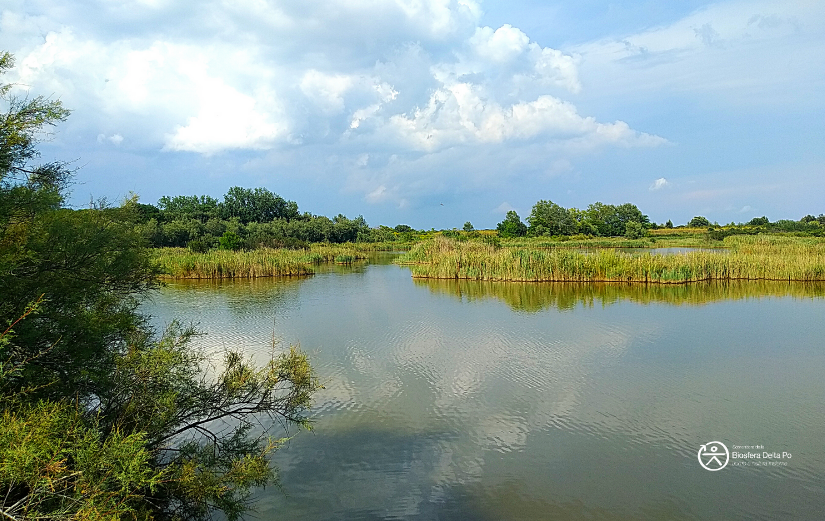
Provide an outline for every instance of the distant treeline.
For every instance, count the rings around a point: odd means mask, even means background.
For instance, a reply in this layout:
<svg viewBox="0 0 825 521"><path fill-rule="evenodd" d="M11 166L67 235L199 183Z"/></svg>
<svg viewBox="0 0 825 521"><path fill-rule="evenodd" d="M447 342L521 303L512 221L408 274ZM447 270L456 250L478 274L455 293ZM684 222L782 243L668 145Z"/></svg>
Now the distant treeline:
<svg viewBox="0 0 825 521"><path fill-rule="evenodd" d="M540 200L533 207L531 213L527 218L527 224L523 223L515 211L509 211L504 220L497 225L498 234L502 237L587 235L591 236L610 237L624 236L631 239L643 238L649 229L674 228L672 220L660 225L650 221L649 217L641 212L636 205L629 203L614 205L595 202L583 210L575 208L566 208L547 200ZM817 217L807 215L798 221L788 220L781 220L771 223L767 217L756 217L746 223L732 223L723 226L716 223L711 223L706 217L696 216L687 223L688 228L708 228L713 238L722 238L727 235L767 232L795 232L800 234L821 236L825 230L825 215L821 214Z"/></svg>
<svg viewBox="0 0 825 521"><path fill-rule="evenodd" d="M136 226L152 247L186 247L195 251L206 251L216 248L237 250L263 247L305 249L312 243L324 243L416 241L426 231L417 231L407 225L370 227L362 215L352 219L340 214L331 218L300 211L296 202L286 200L264 188L231 187L221 200L205 195L162 197L155 206L132 201L137 215ZM505 219L496 227L499 237L550 236L568 236L577 235L639 239L645 236L649 229L674 228L673 223L656 224L635 205L630 203L615 205L598 202L591 204L585 209L565 208L548 200L539 200L524 223L515 211L509 211ZM765 217L757 217L746 223L721 225L698 215L686 224L692 228L708 228L711 238L721 239L729 235L768 232L793 232L798 234L822 236L825 229L825 215L807 215L798 221L782 220L772 223ZM471 223L466 222L463 231L477 234ZM453 230L442 233L460 233Z"/></svg>
<svg viewBox="0 0 825 521"><path fill-rule="evenodd" d="M343 215L330 218L299 211L297 202L288 201L264 188L250 189L232 186L221 201L209 196L163 196L156 205L136 203L138 231L155 247L187 247L196 251L205 251L218 247L225 249L255 249L260 247L307 248L310 243L321 242L337 243L354 242L385 242L404 239L408 227L397 230L383 226L372 229L361 215L351 220Z"/></svg>

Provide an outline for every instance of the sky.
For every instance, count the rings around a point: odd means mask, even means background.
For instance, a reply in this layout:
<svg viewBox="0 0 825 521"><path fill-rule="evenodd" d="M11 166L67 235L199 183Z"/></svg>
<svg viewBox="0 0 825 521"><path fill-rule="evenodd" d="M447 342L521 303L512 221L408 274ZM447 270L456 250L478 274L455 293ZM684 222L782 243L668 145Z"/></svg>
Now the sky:
<svg viewBox="0 0 825 521"><path fill-rule="evenodd" d="M81 208L102 197L114 203L134 193L151 205L164 195L210 195L220 199L231 186L264 187L317 215L363 215L371 226L407 224L419 229L461 228L468 220L478 229L493 228L512 209L525 219L538 199L581 209L596 201L611 204L634 203L655 222L683 224L698 214L723 224L765 215L775 221L825 212L825 14L821 1L631 1L327 0L323 2L180 0L0 0L0 48L14 53L17 66L4 77L20 96L48 95L72 110L71 117L43 138L42 159L70 161L77 169L68 203Z"/></svg>

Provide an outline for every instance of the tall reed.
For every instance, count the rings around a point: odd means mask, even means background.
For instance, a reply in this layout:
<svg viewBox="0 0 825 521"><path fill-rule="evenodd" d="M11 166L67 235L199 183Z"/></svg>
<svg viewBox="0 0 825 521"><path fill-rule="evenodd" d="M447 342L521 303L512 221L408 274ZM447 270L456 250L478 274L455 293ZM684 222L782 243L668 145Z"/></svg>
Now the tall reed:
<svg viewBox="0 0 825 521"><path fill-rule="evenodd" d="M413 277L501 281L610 282L682 283L709 280L787 280L804 281L825 280L825 240L770 236L732 236L725 239L724 244L730 252L698 251L672 255L632 255L610 249L586 253L563 249L546 249L511 247L498 248L478 242L458 242L438 237L415 246L405 255L399 258L400 263L409 264Z"/></svg>
<svg viewBox="0 0 825 521"><path fill-rule="evenodd" d="M196 253L184 248L160 248L155 250L155 260L159 264L164 277L180 279L184 278L205 279L236 278L250 278L280 276L301 276L314 274L313 264L328 263L344 258L350 262L367 257L367 250L350 245L315 244L308 250L273 249L265 248L249 251L214 250L204 253Z"/></svg>

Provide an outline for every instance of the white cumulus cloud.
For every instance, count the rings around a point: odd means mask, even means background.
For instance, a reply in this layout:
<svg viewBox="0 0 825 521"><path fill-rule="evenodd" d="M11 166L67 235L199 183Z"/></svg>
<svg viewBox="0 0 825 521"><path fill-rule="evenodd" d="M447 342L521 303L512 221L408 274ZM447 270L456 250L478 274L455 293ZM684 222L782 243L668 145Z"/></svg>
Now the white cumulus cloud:
<svg viewBox="0 0 825 521"><path fill-rule="evenodd" d="M651 191L656 191L666 187L670 185L670 184L664 177L656 179L650 186L649 189Z"/></svg>

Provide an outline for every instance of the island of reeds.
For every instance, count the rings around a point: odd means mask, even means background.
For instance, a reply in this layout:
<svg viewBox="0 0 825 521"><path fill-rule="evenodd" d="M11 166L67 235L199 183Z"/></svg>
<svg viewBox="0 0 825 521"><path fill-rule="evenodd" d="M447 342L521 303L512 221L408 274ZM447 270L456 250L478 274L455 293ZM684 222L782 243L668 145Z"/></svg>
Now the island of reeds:
<svg viewBox="0 0 825 521"><path fill-rule="evenodd" d="M351 264L355 261L366 258L368 249L360 248L352 244L342 245L317 244L305 249L297 250L282 248L261 248L250 250L240 250L214 249L204 252L199 252L184 248L159 248L154 250L154 258L158 264L162 277L180 279L254 278L263 277L292 276L304 276L313 274L315 265L323 263Z"/></svg>
<svg viewBox="0 0 825 521"><path fill-rule="evenodd" d="M598 249L586 251L562 247L533 247L529 245L503 246L488 242L461 240L439 237L415 245L397 261L410 266L414 278L461 279L496 281L680 283L717 280L763 280L816 281L825 280L825 242L820 238L787 237L767 235L743 236L728 236L718 243L726 249L719 251L694 251L678 254L629 253L612 249Z"/></svg>

